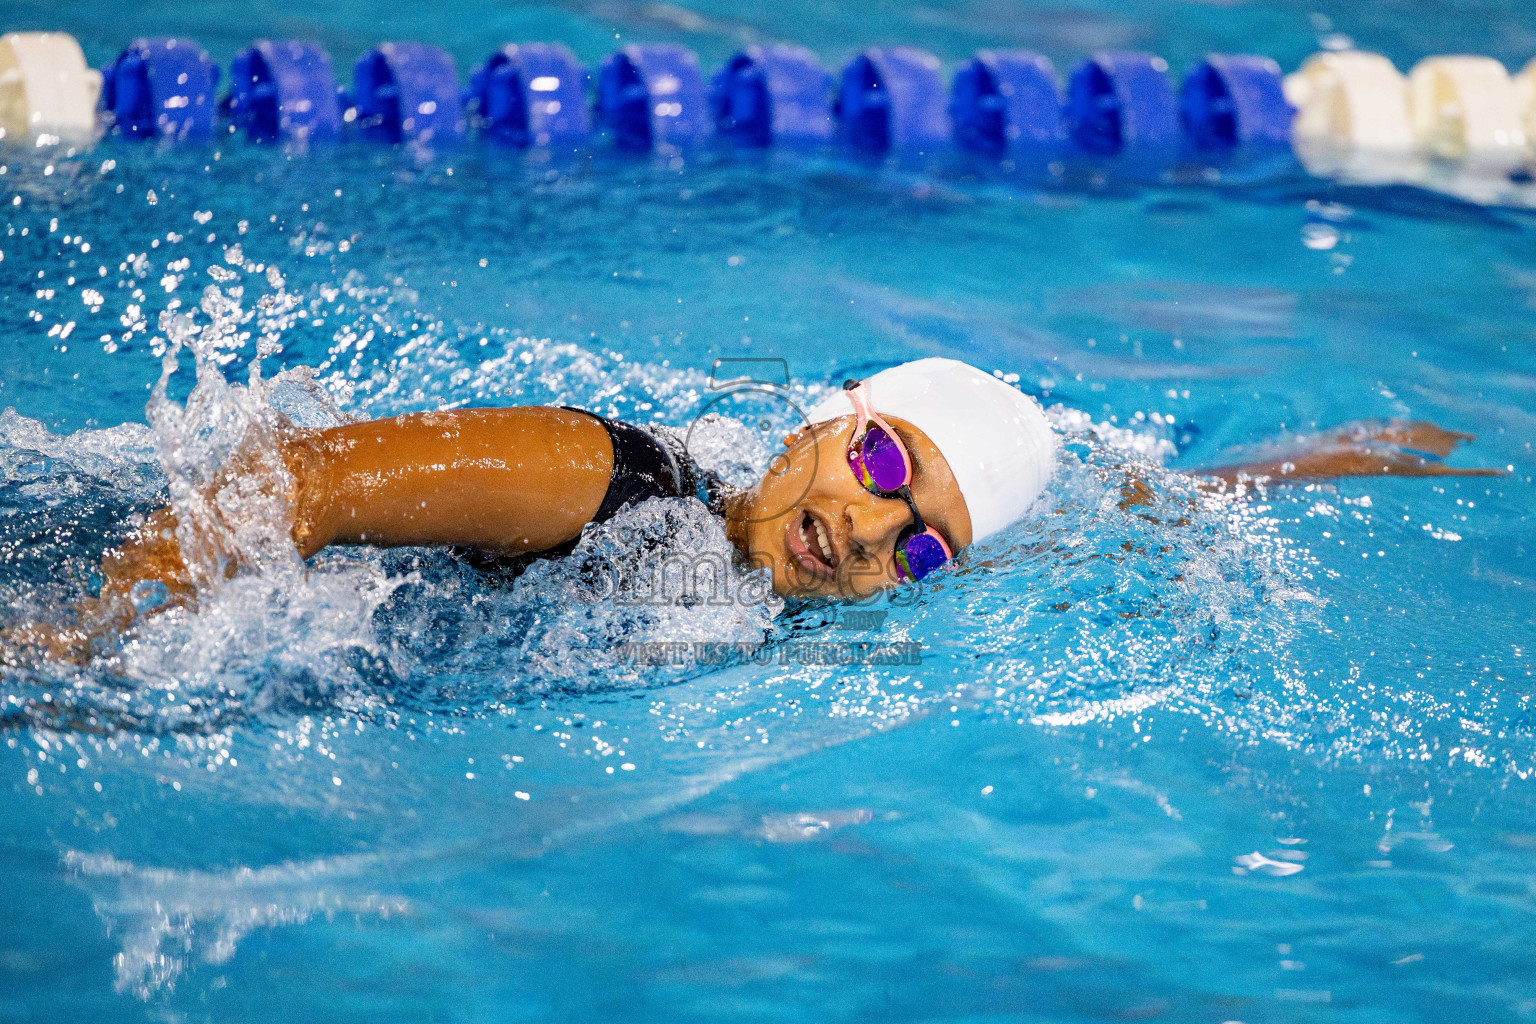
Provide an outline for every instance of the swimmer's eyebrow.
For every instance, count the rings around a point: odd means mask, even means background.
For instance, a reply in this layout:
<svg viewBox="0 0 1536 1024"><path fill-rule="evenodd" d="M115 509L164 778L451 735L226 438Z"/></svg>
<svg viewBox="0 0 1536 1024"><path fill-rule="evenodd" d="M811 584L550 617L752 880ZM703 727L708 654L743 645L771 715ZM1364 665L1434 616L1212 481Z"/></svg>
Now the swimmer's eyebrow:
<svg viewBox="0 0 1536 1024"><path fill-rule="evenodd" d="M924 465L920 457L914 437L906 428L891 424L892 428L903 445L911 462L915 485L917 475L922 471Z"/></svg>

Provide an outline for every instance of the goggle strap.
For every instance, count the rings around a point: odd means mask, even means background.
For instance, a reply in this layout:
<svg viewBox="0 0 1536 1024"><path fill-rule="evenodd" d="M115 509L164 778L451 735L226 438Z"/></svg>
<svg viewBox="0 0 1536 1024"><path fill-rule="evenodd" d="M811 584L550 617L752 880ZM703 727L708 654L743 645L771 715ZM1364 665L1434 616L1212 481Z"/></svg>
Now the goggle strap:
<svg viewBox="0 0 1536 1024"><path fill-rule="evenodd" d="M900 496L907 505L913 517L914 521L911 528L918 534L924 533L928 530L925 522L913 499L909 485L904 485L895 493Z"/></svg>

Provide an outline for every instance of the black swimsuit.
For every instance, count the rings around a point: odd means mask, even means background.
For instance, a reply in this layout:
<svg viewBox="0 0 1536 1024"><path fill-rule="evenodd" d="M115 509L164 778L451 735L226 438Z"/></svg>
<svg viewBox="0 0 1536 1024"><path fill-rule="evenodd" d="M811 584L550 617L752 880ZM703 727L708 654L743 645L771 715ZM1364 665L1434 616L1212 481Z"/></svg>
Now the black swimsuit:
<svg viewBox="0 0 1536 1024"><path fill-rule="evenodd" d="M613 468L605 496L591 522L601 523L610 519L624 507L655 497L697 497L703 475L682 444L669 434L651 431L571 407L563 408L591 416L603 425L611 440L613 451Z"/></svg>

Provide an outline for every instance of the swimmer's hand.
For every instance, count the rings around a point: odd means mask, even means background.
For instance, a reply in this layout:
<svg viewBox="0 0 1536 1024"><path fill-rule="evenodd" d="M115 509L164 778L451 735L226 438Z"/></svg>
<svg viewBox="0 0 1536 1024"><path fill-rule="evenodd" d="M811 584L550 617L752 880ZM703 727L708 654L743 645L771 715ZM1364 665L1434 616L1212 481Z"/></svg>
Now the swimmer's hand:
<svg viewBox="0 0 1536 1024"><path fill-rule="evenodd" d="M96 598L77 606L83 620L95 626L122 630L146 606L142 596L136 600L136 595L148 589L155 595L152 607L159 609L189 603L195 599L195 587L176 537L177 520L173 512L168 507L151 514L120 546L105 553L100 564L103 585ZM232 573L236 566L229 564Z"/></svg>
<svg viewBox="0 0 1536 1024"><path fill-rule="evenodd" d="M1309 483L1346 477L1369 476L1428 477L1449 476L1504 476L1502 469L1448 467L1442 460L1460 444L1474 440L1476 435L1444 429L1430 422L1393 420L1389 421L1354 421L1314 436L1299 439L1296 447L1249 461L1197 471L1197 475L1214 479L1223 485L1258 479L1270 483Z"/></svg>
<svg viewBox="0 0 1536 1024"><path fill-rule="evenodd" d="M175 537L176 519L168 508L149 515L118 547L105 553L99 567L104 582L97 596L79 600L73 607L73 622L67 625L44 622L23 623L0 632L0 663L13 667L45 658L85 665L95 653L95 640L126 628L140 612L169 608L194 601L195 590ZM154 596L151 602L144 601L145 592Z"/></svg>

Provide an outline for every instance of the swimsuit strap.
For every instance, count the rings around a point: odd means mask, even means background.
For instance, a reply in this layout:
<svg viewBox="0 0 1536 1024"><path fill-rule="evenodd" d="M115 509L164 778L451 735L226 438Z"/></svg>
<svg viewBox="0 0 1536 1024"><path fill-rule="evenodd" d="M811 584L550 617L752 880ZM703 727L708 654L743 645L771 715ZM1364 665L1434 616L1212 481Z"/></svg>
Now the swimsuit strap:
<svg viewBox="0 0 1536 1024"><path fill-rule="evenodd" d="M650 430L594 414L589 411L567 406L562 408L592 416L601 423L609 435L613 451L613 466L607 491L592 521L600 524L610 519L626 506L655 497L683 497L696 495L699 487L699 470L679 439L662 430Z"/></svg>

